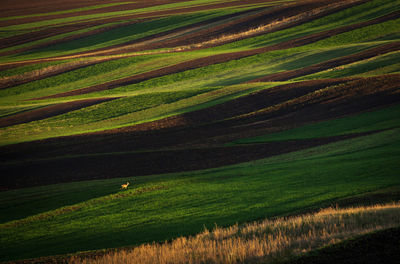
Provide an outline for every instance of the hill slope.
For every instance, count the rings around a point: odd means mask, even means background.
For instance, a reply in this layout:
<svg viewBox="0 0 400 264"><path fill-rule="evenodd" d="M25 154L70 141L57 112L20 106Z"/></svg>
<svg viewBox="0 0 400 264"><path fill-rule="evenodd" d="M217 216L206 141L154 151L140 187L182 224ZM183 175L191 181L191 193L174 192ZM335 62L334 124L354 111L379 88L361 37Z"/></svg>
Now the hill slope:
<svg viewBox="0 0 400 264"><path fill-rule="evenodd" d="M0 160L1 261L168 240L181 235L193 234L215 223L224 226L290 213L329 204L340 199L390 187L397 191L399 187L400 71L400 1L384 0L236 1L232 0L158 1L66 1L57 7L46 5L26 11L27 1L20 0L0 8ZM130 180L132 188L122 192L118 186ZM48 241L58 241L56 246Z"/></svg>

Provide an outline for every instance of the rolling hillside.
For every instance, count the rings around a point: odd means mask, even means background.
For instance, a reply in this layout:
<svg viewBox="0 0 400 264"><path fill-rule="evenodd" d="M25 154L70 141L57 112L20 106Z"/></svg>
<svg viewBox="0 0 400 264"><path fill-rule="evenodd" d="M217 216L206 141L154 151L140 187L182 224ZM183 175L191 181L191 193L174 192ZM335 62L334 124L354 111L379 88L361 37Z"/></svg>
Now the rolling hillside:
<svg viewBox="0 0 400 264"><path fill-rule="evenodd" d="M195 0L187 1L167 0L147 1L89 0L47 1L5 0L0 11L0 261L14 260L130 246L171 240L178 237L196 234L215 225L225 227L266 218L296 214L347 201L351 204L398 201L400 194L400 0L394 0L279 0ZM121 190L120 186L128 181L132 184L127 190Z"/></svg>

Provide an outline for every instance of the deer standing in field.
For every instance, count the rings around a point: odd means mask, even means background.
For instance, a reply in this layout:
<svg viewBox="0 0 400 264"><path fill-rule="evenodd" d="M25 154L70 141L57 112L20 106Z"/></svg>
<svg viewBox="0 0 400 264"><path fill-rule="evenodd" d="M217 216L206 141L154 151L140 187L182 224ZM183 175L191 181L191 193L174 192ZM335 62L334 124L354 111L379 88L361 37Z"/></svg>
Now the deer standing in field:
<svg viewBox="0 0 400 264"><path fill-rule="evenodd" d="M122 184L121 187L121 189L127 189L130 183L128 181L126 184Z"/></svg>

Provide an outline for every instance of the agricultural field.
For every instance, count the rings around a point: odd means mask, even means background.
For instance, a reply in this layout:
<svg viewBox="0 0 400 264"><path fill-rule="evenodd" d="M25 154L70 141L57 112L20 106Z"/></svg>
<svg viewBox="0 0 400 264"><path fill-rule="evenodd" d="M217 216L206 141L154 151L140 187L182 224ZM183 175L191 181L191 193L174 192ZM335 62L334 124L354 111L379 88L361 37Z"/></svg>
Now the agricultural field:
<svg viewBox="0 0 400 264"><path fill-rule="evenodd" d="M400 0L189 0L143 0L131 1L109 0L55 0L51 1L3 0L0 12L0 262L11 263L301 263L368 263L378 258L387 263L399 262L400 215Z"/></svg>

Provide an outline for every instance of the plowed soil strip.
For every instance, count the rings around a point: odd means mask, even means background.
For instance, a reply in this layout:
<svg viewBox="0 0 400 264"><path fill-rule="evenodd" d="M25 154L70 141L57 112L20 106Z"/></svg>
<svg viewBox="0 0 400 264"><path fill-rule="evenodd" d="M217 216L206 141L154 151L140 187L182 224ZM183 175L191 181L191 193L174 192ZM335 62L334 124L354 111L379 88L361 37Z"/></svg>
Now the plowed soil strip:
<svg viewBox="0 0 400 264"><path fill-rule="evenodd" d="M286 49L306 45L331 36L369 25L383 22L400 16L400 11L398 11L382 17L372 20L319 33L288 41L278 44L262 48L246 51L215 55L189 61L170 66L160 69L129 77L94 86L48 96L35 99L41 99L54 98L77 95L100 91L137 83L154 78L162 76L176 73L188 70L239 59L275 50ZM359 60L399 49L399 43L397 42L365 51L365 55L361 53L354 55L353 60ZM347 61L351 61L351 59L343 59L343 65ZM264 79L256 80L257 81L261 81Z"/></svg>
<svg viewBox="0 0 400 264"><path fill-rule="evenodd" d="M94 157L63 158L51 160L37 161L33 161L18 165L0 166L0 171L2 175L0 188L4 190L9 189L22 188L34 186L77 181L121 177L126 175L135 176L185 171L203 169L217 167L239 163L300 150L359 136L364 134L349 135L326 138L321 138L309 140L299 140L283 142L231 147L222 147L199 149L193 149L162 151L111 155L97 155Z"/></svg>
<svg viewBox="0 0 400 264"><path fill-rule="evenodd" d="M339 66L344 65L363 60L377 56L394 51L400 50L400 42L394 42L381 46L369 49L365 51L352 55L345 56L340 58L331 60L300 69L282 72L270 75L250 81L250 83L255 82L281 81L286 81L298 77L318 72Z"/></svg>
<svg viewBox="0 0 400 264"><path fill-rule="evenodd" d="M62 114L68 112L86 107L100 103L116 99L117 98L102 98L100 99L88 99L70 102L57 104L44 107L24 112L7 117L1 118L0 121L0 127L5 127L29 122L43 119Z"/></svg>

